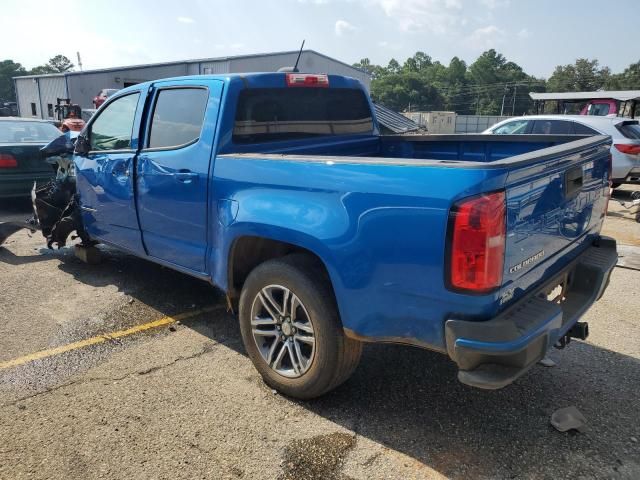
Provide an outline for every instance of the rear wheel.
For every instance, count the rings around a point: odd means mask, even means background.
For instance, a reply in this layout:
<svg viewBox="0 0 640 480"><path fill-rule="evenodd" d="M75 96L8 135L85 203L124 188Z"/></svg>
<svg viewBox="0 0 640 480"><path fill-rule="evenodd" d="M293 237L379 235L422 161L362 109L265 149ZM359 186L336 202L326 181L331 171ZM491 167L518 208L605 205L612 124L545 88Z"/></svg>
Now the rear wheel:
<svg viewBox="0 0 640 480"><path fill-rule="evenodd" d="M350 376L357 366L362 350L362 344L345 336L339 317L335 300L326 274L313 258L307 255L295 254L283 258L268 261L255 268L246 281L241 293L239 309L240 324L244 345L256 368L268 385L291 397L307 399L319 396L338 386Z"/></svg>

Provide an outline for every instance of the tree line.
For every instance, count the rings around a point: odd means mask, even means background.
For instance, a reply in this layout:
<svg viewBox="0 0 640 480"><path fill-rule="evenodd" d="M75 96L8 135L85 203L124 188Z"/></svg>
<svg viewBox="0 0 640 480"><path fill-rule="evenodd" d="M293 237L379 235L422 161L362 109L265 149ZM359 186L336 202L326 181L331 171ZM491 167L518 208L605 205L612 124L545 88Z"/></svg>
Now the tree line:
<svg viewBox="0 0 640 480"><path fill-rule="evenodd" d="M372 75L371 94L375 101L398 111L432 111L443 110L454 111L460 114L503 115L533 113L533 104L528 92L555 92L640 89L640 61L631 64L622 72L614 74L607 66L601 67L598 60L579 58L573 64L556 66L551 76L547 80L527 74L517 63L508 60L493 48L481 54L471 65L457 57L453 57L447 66L419 50L402 64L392 58L386 67L372 64L367 57L352 65ZM19 63L9 60L0 61L0 101L15 101L15 93L12 78L16 76L66 72L74 69L73 63L63 55L55 55L45 64L28 70Z"/></svg>
<svg viewBox="0 0 640 480"><path fill-rule="evenodd" d="M367 57L352 65L369 73L372 77L371 94L374 101L398 111L454 111L461 114L498 115L519 115L533 112L533 102L529 96L530 92L556 92L640 89L640 61L631 64L621 73L613 74L608 67L600 67L599 60L579 58L573 64L557 66L547 80L527 74L517 63L508 60L493 48L481 54L470 66L458 57L453 57L448 66L419 51L401 64L393 58L386 66L374 65Z"/></svg>
<svg viewBox="0 0 640 480"><path fill-rule="evenodd" d="M59 73L73 71L74 65L65 55L57 55L49 59L46 64L38 66L28 70L19 63L9 59L0 61L0 101L11 102L15 101L15 93L12 78L17 76Z"/></svg>

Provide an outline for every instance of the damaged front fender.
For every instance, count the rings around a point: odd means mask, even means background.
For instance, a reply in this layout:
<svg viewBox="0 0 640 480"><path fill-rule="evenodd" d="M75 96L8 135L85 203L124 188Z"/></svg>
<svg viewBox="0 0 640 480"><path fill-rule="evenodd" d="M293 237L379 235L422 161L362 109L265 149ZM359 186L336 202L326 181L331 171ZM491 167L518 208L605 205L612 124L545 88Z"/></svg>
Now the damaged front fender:
<svg viewBox="0 0 640 480"><path fill-rule="evenodd" d="M40 187L33 186L32 199L36 223L47 240L47 247L52 248L54 244L59 248L64 247L69 236L74 230L77 235L71 238L80 238L84 245L89 245L91 241L84 228L82 222L74 176L62 176Z"/></svg>

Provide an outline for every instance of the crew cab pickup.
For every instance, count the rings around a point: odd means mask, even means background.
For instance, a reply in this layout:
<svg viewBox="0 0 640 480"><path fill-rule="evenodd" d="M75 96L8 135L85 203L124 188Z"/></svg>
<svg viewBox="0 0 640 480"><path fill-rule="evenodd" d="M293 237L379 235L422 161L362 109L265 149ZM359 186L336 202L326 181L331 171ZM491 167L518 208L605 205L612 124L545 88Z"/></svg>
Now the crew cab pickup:
<svg viewBox="0 0 640 480"><path fill-rule="evenodd" d="M116 92L94 115L74 145L75 176L60 175L55 186L35 189L34 201L41 226L50 243L61 245L75 228L85 244L104 243L201 279L227 292L230 305L237 307L245 349L267 384L292 397L312 398L333 389L348 378L358 364L363 342L392 342L422 347L447 354L458 366L460 382L490 390L507 386L545 356L551 346L564 346L573 337L586 338L588 327L577 320L603 293L617 258L615 240L599 236L610 194L610 138L548 135L507 136L463 135L380 136L367 92L357 80L340 76L297 73L266 73L241 75L184 77L139 84ZM52 212L52 191L69 203Z"/></svg>

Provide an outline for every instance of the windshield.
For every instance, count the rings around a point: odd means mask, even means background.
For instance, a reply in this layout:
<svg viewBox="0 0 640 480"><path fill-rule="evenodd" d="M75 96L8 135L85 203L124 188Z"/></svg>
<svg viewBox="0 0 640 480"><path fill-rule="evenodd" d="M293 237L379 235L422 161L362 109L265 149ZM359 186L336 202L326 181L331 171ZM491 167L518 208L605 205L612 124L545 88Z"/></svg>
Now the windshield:
<svg viewBox="0 0 640 480"><path fill-rule="evenodd" d="M610 103L593 103L588 105L587 110L587 115L600 116L607 116L610 112Z"/></svg>
<svg viewBox="0 0 640 480"><path fill-rule="evenodd" d="M61 133L56 127L49 123L43 122L15 121L0 121L0 142L5 143L47 143L61 135Z"/></svg>
<svg viewBox="0 0 640 480"><path fill-rule="evenodd" d="M242 91L239 96L233 133L233 142L242 144L289 140L318 136L360 134L373 133L373 122L371 110L364 92L358 89L302 88L266 88L264 89L247 89Z"/></svg>

